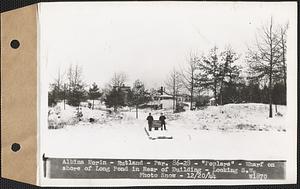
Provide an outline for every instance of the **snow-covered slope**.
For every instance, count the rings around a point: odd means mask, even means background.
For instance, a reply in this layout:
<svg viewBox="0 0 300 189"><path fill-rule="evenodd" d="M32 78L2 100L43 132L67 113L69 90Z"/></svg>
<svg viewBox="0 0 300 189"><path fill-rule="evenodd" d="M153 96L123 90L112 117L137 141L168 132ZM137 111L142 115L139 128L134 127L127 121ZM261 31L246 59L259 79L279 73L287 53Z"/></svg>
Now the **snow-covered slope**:
<svg viewBox="0 0 300 189"><path fill-rule="evenodd" d="M273 107L274 116L271 118L268 117L269 113L269 106L266 104L261 104L250 103L246 104L229 104L222 106L209 106L201 110L184 112L178 115L169 115L169 119L172 121L169 121L169 125L181 125L187 128L196 129L211 130L234 131L243 130L247 130L270 131L268 130L284 131L286 130L285 125L285 118L286 106L277 106L277 111L281 113L275 113L275 108Z"/></svg>
<svg viewBox="0 0 300 189"><path fill-rule="evenodd" d="M186 112L176 113L175 114L171 111L143 109L138 111L138 119L136 119L136 114L135 109L128 111L122 111L116 114L115 113L109 114L108 112L101 110L93 110L86 107L81 107L82 117L80 122L76 116L77 108L66 105L65 110L62 104L57 104L59 105L52 110L59 113L49 116L49 119L62 123L65 127L72 126L85 125L118 127L147 126L146 118L149 112L153 114L154 119L158 120L160 113L162 112L166 115L168 127L182 127L186 129L203 130L237 131L247 130L268 131L286 131L285 124L285 118L286 106L277 106L278 113L275 113L275 109L273 106L274 118L268 118L269 106L266 104L262 104L249 103L245 104L229 104L222 106L208 106L198 110L192 111L187 110ZM93 118L93 123L90 123L90 118ZM58 120L55 115L60 117Z"/></svg>
<svg viewBox="0 0 300 189"><path fill-rule="evenodd" d="M169 111L163 111L139 110L139 119L135 118L135 110L122 112L117 115L109 115L105 112L98 110L93 110L82 108L83 116L84 120L71 124L67 124L61 129L44 129L42 136L42 150L48 157L83 157L148 158L231 158L235 159L239 158L243 159L284 159L282 151L286 150L288 133L290 125L285 125L285 106L278 106L278 111L284 116L275 116L272 118L268 118L268 105L264 104L230 104L222 106L210 106L201 110L189 111L173 114ZM167 134L174 138L168 139L150 140L144 128L147 127L146 117L150 111L156 120L162 111L167 116ZM66 106L66 110L61 110L62 119L74 119L75 108ZM104 113L104 122L97 121L93 123L88 122L88 118L94 116L96 119Z"/></svg>

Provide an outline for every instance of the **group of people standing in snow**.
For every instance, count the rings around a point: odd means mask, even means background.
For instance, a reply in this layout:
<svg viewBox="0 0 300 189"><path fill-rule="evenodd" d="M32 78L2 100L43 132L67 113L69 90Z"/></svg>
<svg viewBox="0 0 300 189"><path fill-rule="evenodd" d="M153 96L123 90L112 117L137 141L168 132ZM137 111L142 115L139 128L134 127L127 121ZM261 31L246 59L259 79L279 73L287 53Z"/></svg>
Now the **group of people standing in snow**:
<svg viewBox="0 0 300 189"><path fill-rule="evenodd" d="M166 130L166 121L165 123L166 118L163 114L162 112L159 118L161 129L162 130ZM153 123L154 119L152 115L151 114L150 112L146 120L148 120L148 124L149 130L150 132L153 126ZM157 128L156 126L155 129Z"/></svg>

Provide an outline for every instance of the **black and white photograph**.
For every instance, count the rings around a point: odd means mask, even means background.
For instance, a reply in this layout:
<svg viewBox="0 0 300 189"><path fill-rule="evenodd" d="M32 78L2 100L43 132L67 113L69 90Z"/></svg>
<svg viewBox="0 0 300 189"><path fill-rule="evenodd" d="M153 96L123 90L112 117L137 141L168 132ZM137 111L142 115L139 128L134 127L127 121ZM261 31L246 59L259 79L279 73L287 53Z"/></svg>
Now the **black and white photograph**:
<svg viewBox="0 0 300 189"><path fill-rule="evenodd" d="M39 182L45 186L125 186L158 185L287 184L296 182L297 112L297 4L289 2L132 2L61 2L61 3L39 3L39 73L40 82L39 167Z"/></svg>

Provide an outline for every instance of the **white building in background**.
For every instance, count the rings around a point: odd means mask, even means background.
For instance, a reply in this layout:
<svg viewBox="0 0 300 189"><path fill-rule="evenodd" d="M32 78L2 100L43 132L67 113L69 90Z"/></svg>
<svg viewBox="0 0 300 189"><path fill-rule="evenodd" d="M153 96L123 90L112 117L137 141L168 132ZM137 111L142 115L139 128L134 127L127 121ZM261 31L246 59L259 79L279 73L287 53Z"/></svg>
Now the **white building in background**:
<svg viewBox="0 0 300 189"><path fill-rule="evenodd" d="M153 93L153 98L151 102L147 103L150 105L156 105L160 108L165 109L170 109L168 110L175 108L173 106L180 103L184 103L186 99L186 97L182 95L178 96L176 96L176 101L174 105L174 99L172 95L168 94L162 86L159 90L155 91L154 95Z"/></svg>
<svg viewBox="0 0 300 189"><path fill-rule="evenodd" d="M159 102L162 108L165 109L173 109L173 97L171 95L163 94L161 96L160 94L159 101Z"/></svg>
<svg viewBox="0 0 300 189"><path fill-rule="evenodd" d="M211 98L210 100L209 98L209 102L210 106L212 106L216 105L216 99L215 98Z"/></svg>

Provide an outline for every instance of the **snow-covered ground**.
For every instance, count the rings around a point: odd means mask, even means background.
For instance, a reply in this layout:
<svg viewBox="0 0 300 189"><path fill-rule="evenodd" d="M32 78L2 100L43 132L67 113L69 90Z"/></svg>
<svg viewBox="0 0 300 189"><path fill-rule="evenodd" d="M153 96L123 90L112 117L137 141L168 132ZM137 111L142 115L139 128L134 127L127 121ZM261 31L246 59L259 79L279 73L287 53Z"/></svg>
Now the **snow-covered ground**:
<svg viewBox="0 0 300 189"><path fill-rule="evenodd" d="M187 128L192 129L212 130L231 131L243 131L247 130L258 131L286 131L285 124L285 118L286 106L276 106L279 113L275 114L273 118L268 118L269 106L265 104L260 104L251 103L247 104L229 104L222 106L209 106L201 110L195 111L190 111L184 112L179 115L171 115L169 119L175 119L170 121L170 125L181 125ZM272 111L276 112L275 111L274 106Z"/></svg>
<svg viewBox="0 0 300 189"><path fill-rule="evenodd" d="M50 108L51 114L49 116L49 120L62 125L65 127L77 127L81 125L90 125L94 127L102 126L103 127L109 126L109 127L113 126L118 128L122 127L143 126L147 125L146 118L150 112L157 121L161 113L166 114L168 128L177 127L186 129L203 130L211 130L230 131L234 132L247 130L258 131L286 131L285 124L285 118L286 106L277 106L278 113L275 113L275 108L273 108L274 114L273 118L268 117L269 106L265 104L252 103L244 104L229 104L222 106L207 106L199 110L191 111L188 110L180 113L174 113L170 110L157 110L143 109L138 111L138 119L136 119L136 114L135 109L123 111L122 110L117 114L110 114L106 111L102 109L101 110L97 109L93 110L86 107L80 107L80 112L82 112L82 116L80 122L76 115L79 109L65 104L65 110L62 102L53 108ZM93 118L93 123L90 123L90 118Z"/></svg>
<svg viewBox="0 0 300 189"><path fill-rule="evenodd" d="M66 111L61 108L60 120L65 126L60 129L45 129L43 135L43 148L48 157L57 157L124 158L192 158L251 159L285 159L283 151L287 148L287 130L285 120L286 106L277 106L278 110L282 116L277 115L272 118L268 118L268 105L264 104L230 104L222 106L211 106L195 111L189 111L173 114L169 111L159 110L160 111L143 110L139 110L139 118L135 119L135 110L122 112L116 115L111 115L102 110L91 110L87 108L82 108L82 121L76 120L75 115L77 111L74 107L66 106ZM144 128L147 127L146 117L150 111L156 120L162 111L167 116L167 129L166 134L173 136L173 139L167 139L149 140ZM94 118L96 122L90 123L89 118ZM163 131L150 131L159 134Z"/></svg>

